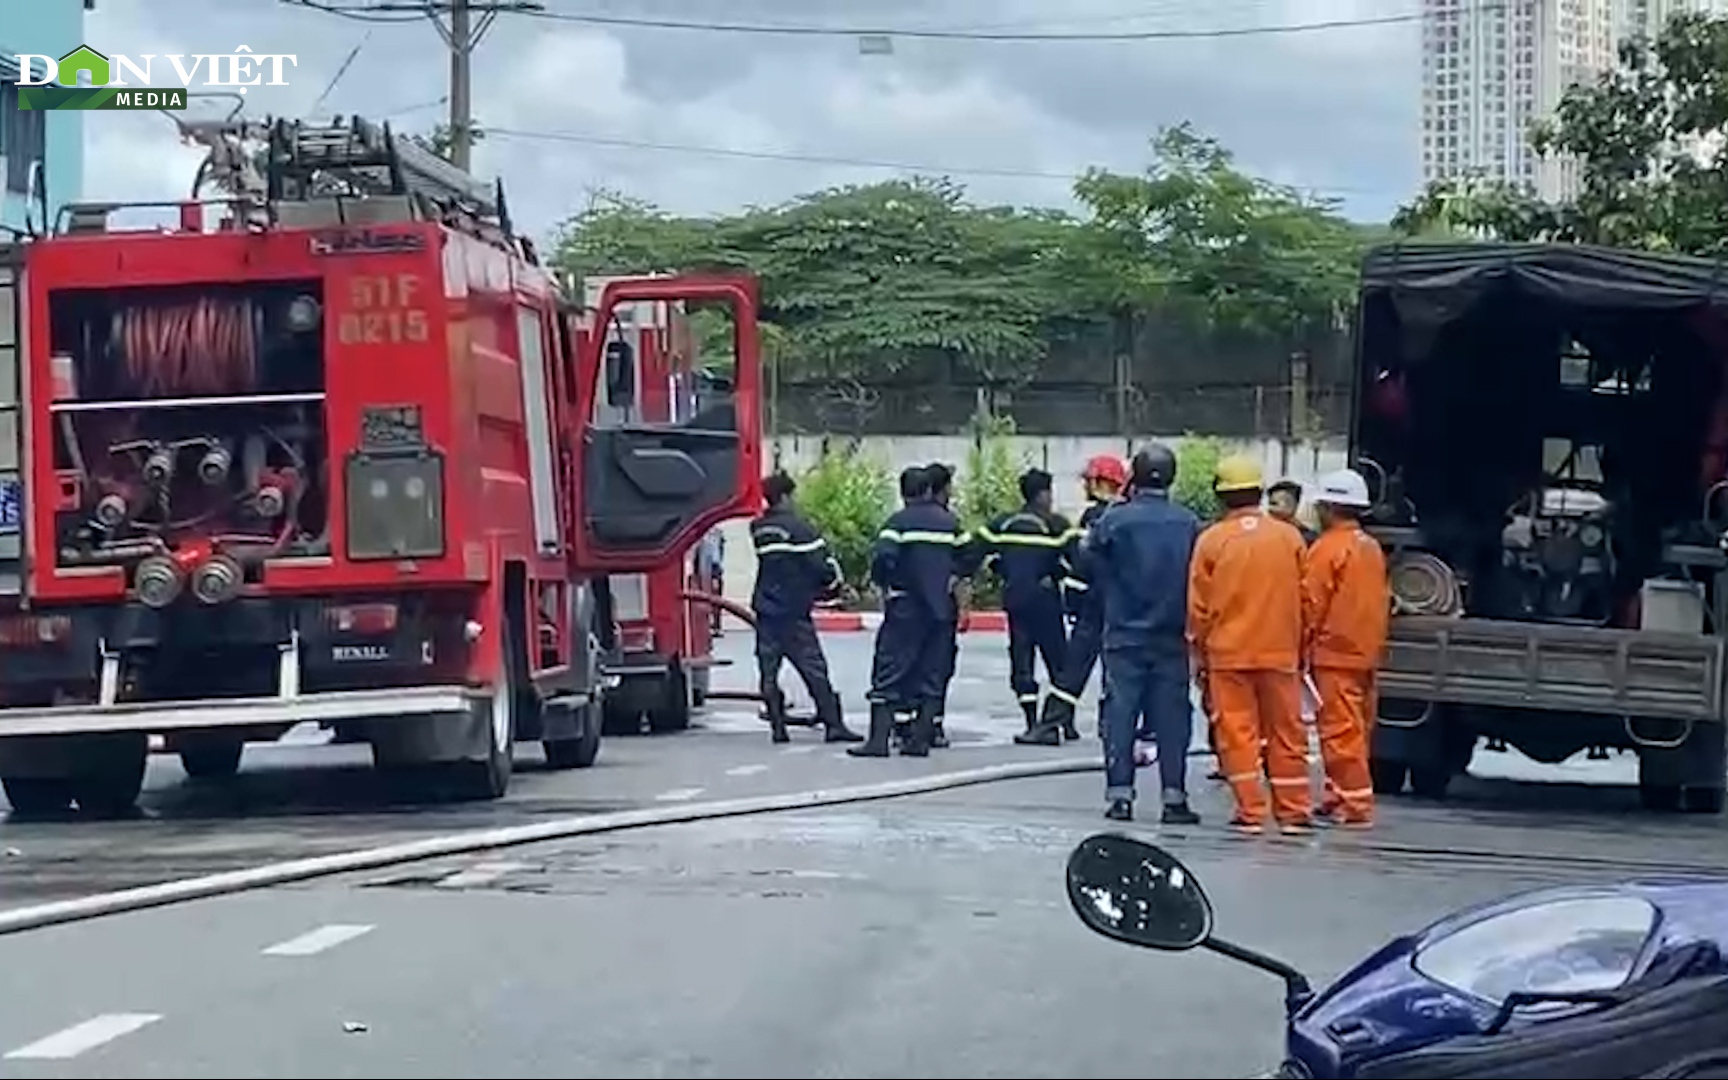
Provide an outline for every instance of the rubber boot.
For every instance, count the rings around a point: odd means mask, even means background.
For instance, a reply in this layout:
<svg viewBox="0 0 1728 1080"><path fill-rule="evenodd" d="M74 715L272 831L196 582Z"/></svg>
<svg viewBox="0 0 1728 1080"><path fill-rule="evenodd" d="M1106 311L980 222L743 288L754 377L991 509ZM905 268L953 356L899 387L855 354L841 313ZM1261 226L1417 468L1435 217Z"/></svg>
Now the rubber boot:
<svg viewBox="0 0 1728 1080"><path fill-rule="evenodd" d="M1060 746L1062 741L1062 723L1072 723L1073 710L1065 701L1052 697L1046 699L1041 720L1033 712L1036 706L1028 705L1028 730L1015 736L1015 742L1020 745L1047 746Z"/></svg>
<svg viewBox="0 0 1728 1080"><path fill-rule="evenodd" d="M821 718L825 728L824 743L861 743L865 737L850 729L845 723L841 704L836 695L828 701L823 709Z"/></svg>
<svg viewBox="0 0 1728 1080"><path fill-rule="evenodd" d="M930 755L935 717L935 709L933 705L926 705L921 707L908 726L901 750L902 756L925 757Z"/></svg>
<svg viewBox="0 0 1728 1080"><path fill-rule="evenodd" d="M775 744L783 744L791 742L787 725L785 700L782 694L772 694L764 701L771 729L771 741Z"/></svg>
<svg viewBox="0 0 1728 1080"><path fill-rule="evenodd" d="M845 753L854 757L885 758L891 756L889 743L894 729L894 713L890 706L882 703L871 702L869 736L861 744L848 747Z"/></svg>

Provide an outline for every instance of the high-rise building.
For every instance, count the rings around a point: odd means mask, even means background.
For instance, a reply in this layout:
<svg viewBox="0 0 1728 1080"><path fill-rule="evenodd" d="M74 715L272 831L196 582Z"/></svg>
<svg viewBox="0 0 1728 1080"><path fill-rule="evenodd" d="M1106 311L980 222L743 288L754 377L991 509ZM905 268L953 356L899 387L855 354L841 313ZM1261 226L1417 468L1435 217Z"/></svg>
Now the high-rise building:
<svg viewBox="0 0 1728 1080"><path fill-rule="evenodd" d="M1564 199L1576 192L1577 163L1539 157L1530 145L1529 130L1533 121L1551 115L1568 86L1591 78L1617 63L1619 44L1631 35L1653 35L1671 15L1684 10L1728 14L1728 0L1423 0L1422 174L1425 181L1478 176L1529 184L1545 199Z"/></svg>

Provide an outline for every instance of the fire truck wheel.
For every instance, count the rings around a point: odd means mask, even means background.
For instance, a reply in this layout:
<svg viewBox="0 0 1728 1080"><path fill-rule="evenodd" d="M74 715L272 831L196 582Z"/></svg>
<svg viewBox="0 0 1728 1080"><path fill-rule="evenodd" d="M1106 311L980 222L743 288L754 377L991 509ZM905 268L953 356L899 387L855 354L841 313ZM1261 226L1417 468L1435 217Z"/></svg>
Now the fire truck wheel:
<svg viewBox="0 0 1728 1080"><path fill-rule="evenodd" d="M591 767L597 759L601 744L602 732L599 706L591 703L582 707L582 715L579 719L582 734L576 738L543 740L543 748L547 765L553 769L560 770Z"/></svg>
<svg viewBox="0 0 1728 1080"><path fill-rule="evenodd" d="M199 780L214 780L231 778L238 773L244 750L244 742L234 739L199 741L179 748L178 755L183 769L189 777Z"/></svg>
<svg viewBox="0 0 1728 1080"><path fill-rule="evenodd" d="M660 699L649 711L648 718L650 731L656 734L669 733L687 730L691 719L691 701L689 677L682 662L675 662L669 667Z"/></svg>
<svg viewBox="0 0 1728 1080"><path fill-rule="evenodd" d="M64 814L69 810L73 801L72 787L68 780L56 777L0 777L0 785L14 814L20 817L43 817Z"/></svg>
<svg viewBox="0 0 1728 1080"><path fill-rule="evenodd" d="M142 789L148 757L148 738L142 734L91 747L91 754L83 772L73 777L71 782L74 798L83 814L99 818L123 818L133 814Z"/></svg>
<svg viewBox="0 0 1728 1080"><path fill-rule="evenodd" d="M469 798L487 800L502 798L507 792L513 770L514 741L518 696L508 680L486 700L476 704L478 718L483 721L487 741L486 756L482 761L466 761L457 763L462 793Z"/></svg>
<svg viewBox="0 0 1728 1080"><path fill-rule="evenodd" d="M602 709L602 729L604 734L614 736L635 736L641 734L643 714L641 710L623 702L605 700Z"/></svg>

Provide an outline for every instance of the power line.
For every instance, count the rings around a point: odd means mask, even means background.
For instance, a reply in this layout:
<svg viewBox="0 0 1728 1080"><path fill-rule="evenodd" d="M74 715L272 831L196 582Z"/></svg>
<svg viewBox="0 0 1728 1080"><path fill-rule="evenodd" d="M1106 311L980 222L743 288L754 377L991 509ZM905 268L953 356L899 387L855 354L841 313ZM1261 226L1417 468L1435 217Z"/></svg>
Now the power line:
<svg viewBox="0 0 1728 1080"><path fill-rule="evenodd" d="M1422 22L1431 16L1418 12L1379 16L1225 27L1124 31L1047 32L953 28L744 23L592 14L535 9L531 4L504 3L488 6L537 19L607 27L770 36L871 38L876 37L983 42L1084 43L1219 39L1276 36L1392 26ZM414 3L384 2L343 6L323 0L280 0L285 3L359 21L397 23L418 22L438 12L450 10L451 4L434 2ZM1504 0L1491 0L1478 10L1492 12L1506 9ZM1139 16L1111 16L1110 20Z"/></svg>
<svg viewBox="0 0 1728 1080"><path fill-rule="evenodd" d="M665 152L733 159L880 169L923 174L1056 181L1071 184L1084 178L1084 173L981 167L967 167L852 157L760 150L704 145L656 142L564 132L536 131L502 128L487 128L488 137L547 141L633 151ZM1374 194L1360 189L1284 185L1302 190L1333 195Z"/></svg>
<svg viewBox="0 0 1728 1080"><path fill-rule="evenodd" d="M1390 26L1420 22L1429 17L1421 12L1373 17L1349 18L1307 22L1207 28L1053 33L900 27L838 26L803 24L754 24L604 15L549 11L533 11L523 13L537 19L611 27L779 36L868 38L875 37L983 42L1134 42L1271 36ZM1497 3L1482 10L1497 10L1505 5Z"/></svg>

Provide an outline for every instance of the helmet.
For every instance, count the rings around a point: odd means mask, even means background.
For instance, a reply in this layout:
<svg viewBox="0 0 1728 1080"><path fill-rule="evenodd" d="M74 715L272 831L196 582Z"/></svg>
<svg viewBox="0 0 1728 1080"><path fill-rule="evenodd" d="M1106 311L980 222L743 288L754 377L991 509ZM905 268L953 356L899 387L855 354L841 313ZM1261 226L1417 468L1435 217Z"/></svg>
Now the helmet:
<svg viewBox="0 0 1728 1080"><path fill-rule="evenodd" d="M1260 464L1252 458L1244 455L1231 455L1221 459L1216 466L1214 477L1214 491L1219 493L1252 491L1264 488L1264 477Z"/></svg>
<svg viewBox="0 0 1728 1080"><path fill-rule="evenodd" d="M1128 477L1126 468L1121 459L1113 455L1095 455L1087 461L1081 476L1083 480L1108 482L1120 488L1126 485Z"/></svg>
<svg viewBox="0 0 1728 1080"><path fill-rule="evenodd" d="M1131 483L1137 488L1152 491L1166 491L1174 482L1177 472L1177 457L1169 447L1161 443L1150 443L1135 454L1131 463Z"/></svg>
<svg viewBox="0 0 1728 1080"><path fill-rule="evenodd" d="M1329 473L1320 478L1314 501L1348 508L1367 509L1372 506L1366 481L1358 471L1346 468Z"/></svg>

